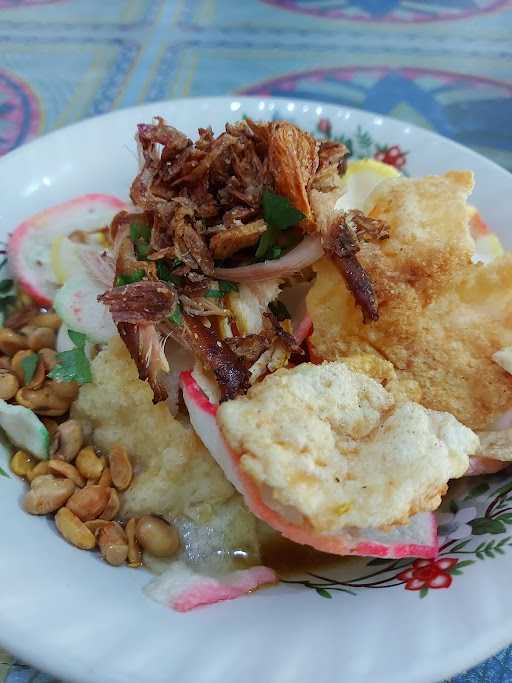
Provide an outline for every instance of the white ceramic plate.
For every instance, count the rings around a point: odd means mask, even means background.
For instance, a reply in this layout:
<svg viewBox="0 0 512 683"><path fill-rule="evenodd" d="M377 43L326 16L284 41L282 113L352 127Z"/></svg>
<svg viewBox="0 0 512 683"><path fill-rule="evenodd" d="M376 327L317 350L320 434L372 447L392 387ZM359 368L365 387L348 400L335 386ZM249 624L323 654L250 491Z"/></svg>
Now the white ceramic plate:
<svg viewBox="0 0 512 683"><path fill-rule="evenodd" d="M98 683L162 682L255 683L400 682L437 681L475 664L507 644L512 637L512 549L507 527L512 522L506 493L497 493L507 482L507 475L490 480L470 481L471 491L456 492L460 511L443 516L446 545L442 561L422 566L409 562L342 560L338 570L325 571L326 578L302 577L311 584L282 584L249 597L180 615L150 601L140 590L148 578L142 571L109 567L92 554L75 550L56 535L50 521L25 515L19 507L22 484L14 478L0 478L0 509L2 548L0 555L0 642L20 658L67 681ZM512 193L512 176L486 159L439 136L398 121L352 109L304 101L257 98L206 98L151 104L92 119L41 138L1 159L0 237L5 237L22 219L45 207L87 192L113 193L125 198L136 167L134 125L157 114L192 136L198 126L212 125L215 130L245 114L258 118L287 117L309 130L351 138L356 155L378 154L405 164L405 170L413 176L467 167L475 172L477 184L473 199L492 228L509 244L510 200Z"/></svg>

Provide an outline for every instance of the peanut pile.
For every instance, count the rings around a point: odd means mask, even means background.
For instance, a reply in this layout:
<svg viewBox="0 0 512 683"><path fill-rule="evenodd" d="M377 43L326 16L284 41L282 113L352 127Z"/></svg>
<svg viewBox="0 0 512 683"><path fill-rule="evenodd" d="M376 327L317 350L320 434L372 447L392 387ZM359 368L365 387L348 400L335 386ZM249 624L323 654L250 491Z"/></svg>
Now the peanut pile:
<svg viewBox="0 0 512 683"><path fill-rule="evenodd" d="M62 536L71 544L81 549L90 550L97 547L106 562L115 566L127 563L132 567L139 567L142 563L142 549L154 556L164 558L172 557L179 548L179 539L176 530L160 518L150 515L129 519L125 525L115 520L120 509L119 493L127 489L133 476L132 466L125 448L116 444L106 458L97 454L92 446L82 447L82 429L76 420L67 420L58 426L53 436L53 457L47 461L38 461L26 452L17 451L11 459L11 468L14 473L25 478L31 487L24 498L23 505L26 512L37 515L55 514L56 526Z"/></svg>
<svg viewBox="0 0 512 683"><path fill-rule="evenodd" d="M57 382L46 377L57 364L55 347L56 333L62 323L55 313L35 313L20 329L0 328L0 372L0 399L18 404L32 410L41 417L61 417L67 413L78 392L78 384L74 382ZM32 376L28 378L23 362L31 356L36 364Z"/></svg>
<svg viewBox="0 0 512 683"><path fill-rule="evenodd" d="M50 460L39 460L29 453L18 449L11 458L10 466L13 473L25 479L30 487L23 500L25 512L36 515L54 514L56 528L69 543L83 550L98 548L104 560L111 565L118 566L126 563L131 567L141 567L143 550L160 559L172 557L179 549L179 538L176 529L159 517L147 515L122 522L118 518L120 503L119 494L129 487L133 477L133 469L126 449L120 445L114 445L107 457L97 453L93 446L85 444L81 424L76 420L66 418L79 389L77 382L54 381L47 377L56 364L56 334L62 322L54 313L35 313L15 330L4 326L0 330L0 399L24 406L41 417L51 437ZM33 374L27 378L26 365L22 362L29 356L36 356L32 360Z"/></svg>

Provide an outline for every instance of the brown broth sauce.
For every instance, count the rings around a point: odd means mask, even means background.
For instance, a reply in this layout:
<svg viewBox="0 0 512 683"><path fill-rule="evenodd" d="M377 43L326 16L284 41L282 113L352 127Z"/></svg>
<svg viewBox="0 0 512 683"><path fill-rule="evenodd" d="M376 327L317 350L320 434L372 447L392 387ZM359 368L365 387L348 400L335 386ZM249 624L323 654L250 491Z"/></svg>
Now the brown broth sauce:
<svg viewBox="0 0 512 683"><path fill-rule="evenodd" d="M282 537L276 536L262 540L260 549L262 564L272 568L283 578L306 572L313 572L320 569L331 566L338 566L342 559L338 556L321 552L314 549L308 546L296 544Z"/></svg>

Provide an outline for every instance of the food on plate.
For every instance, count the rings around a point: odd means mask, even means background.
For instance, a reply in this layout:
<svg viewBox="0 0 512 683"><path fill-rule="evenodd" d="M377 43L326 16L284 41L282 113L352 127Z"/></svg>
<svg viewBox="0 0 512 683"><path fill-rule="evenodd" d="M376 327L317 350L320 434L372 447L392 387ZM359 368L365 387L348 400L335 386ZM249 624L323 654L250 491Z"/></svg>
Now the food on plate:
<svg viewBox="0 0 512 683"><path fill-rule="evenodd" d="M53 515L58 533L75 548L97 552L111 566L145 567L157 575L145 589L146 595L179 611L238 597L280 579L266 559L300 544L332 556L436 557L439 549L435 513L453 478L500 471L512 461L512 401L510 309L512 262L475 208L467 204L474 177L466 170L413 179L377 160L351 160L342 142L320 141L288 121L228 123L220 135L202 127L195 141L159 118L136 129L141 164L131 186L129 203L106 195L86 195L35 215L13 231L7 251L14 279L0 282L0 298L5 323L0 332L0 424L11 444L11 470L29 484L22 505L30 515Z"/></svg>
<svg viewBox="0 0 512 683"><path fill-rule="evenodd" d="M69 259L72 253L72 245L81 244L83 249L92 249L103 246L101 236L116 213L125 207L125 203L114 196L99 194L88 194L49 208L42 211L20 224L10 237L8 248L9 265L19 284L35 301L43 306L51 305L58 287L66 278L70 266ZM73 259L74 266L80 259Z"/></svg>
<svg viewBox="0 0 512 683"><path fill-rule="evenodd" d="M352 528L333 534L317 533L293 513L290 518L288 509L281 507L271 500L240 470L240 454L231 449L224 438L216 418L218 406L212 403L200 387L191 373L182 373L183 396L192 424L215 459L221 466L228 478L242 494L249 510L285 537L298 543L305 544L321 551L341 555L374 555L378 557L402 557L406 556L435 557L438 551L437 530L434 516L427 513L417 514L412 517L408 524L390 528L370 528L362 529Z"/></svg>
<svg viewBox="0 0 512 683"><path fill-rule="evenodd" d="M362 374L351 371L341 362L325 362L319 365L304 363L291 370L281 369L250 389L246 396L220 405L217 416L221 431L228 445L239 455L241 472L260 490L260 496L270 496L269 504L287 510L287 516L303 520L315 531L332 533L348 527L377 528L407 523L413 514L438 508L449 479L462 476L468 468L469 458L479 447L479 437L449 414L431 411L411 401L396 406L392 396L381 384Z"/></svg>
<svg viewBox="0 0 512 683"><path fill-rule="evenodd" d="M133 480L122 496L122 512L125 517L153 514L174 516L184 514L194 516L194 510L226 502L233 494L233 489L187 422L173 417L165 403L153 404L153 394L149 385L139 379L136 367L119 337L115 336L91 363L93 381L82 388L72 410L72 416L91 432L95 446L103 452L109 452L118 444L124 446L130 454L134 470Z"/></svg>
<svg viewBox="0 0 512 683"><path fill-rule="evenodd" d="M486 265L471 262L476 249L466 219L465 199L472 186L472 177L466 173L449 173L442 177L413 180L402 178L383 182L366 201L368 214L386 222L389 229L389 240L361 244L359 258L373 281L379 302L380 319L370 326L365 324L340 276L330 262L323 260L314 265L318 277L308 295L308 310L315 328L310 341L314 356L334 360L361 351L383 357L392 363L399 377L416 381L422 390L422 404L431 409L451 412L464 424L475 430L487 430L512 403L512 383L507 372L500 367L492 356L502 348L512 343L512 334L508 322L510 308L509 287L512 280L512 261L509 254L499 257Z"/></svg>

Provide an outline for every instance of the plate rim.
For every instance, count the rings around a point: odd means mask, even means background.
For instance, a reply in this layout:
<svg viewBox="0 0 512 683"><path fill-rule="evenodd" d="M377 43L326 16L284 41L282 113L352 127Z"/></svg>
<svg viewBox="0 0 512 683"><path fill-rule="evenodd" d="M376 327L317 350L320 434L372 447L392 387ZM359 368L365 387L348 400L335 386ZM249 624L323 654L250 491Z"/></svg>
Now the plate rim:
<svg viewBox="0 0 512 683"><path fill-rule="evenodd" d="M433 140L445 142L474 157L500 174L504 174L512 179L512 172L487 157L464 145L441 134L406 121L370 110L341 104L336 104L314 99L309 99L278 97L262 95L232 95L195 96L160 100L123 107L97 115L87 117L45 133L17 147L6 154L0 157L0 167L7 160L9 161L24 153L27 149L34 149L40 144L46 143L55 137L99 120L115 119L131 111L142 109L146 110L180 103L211 102L215 103L250 102L259 101L284 105L288 104L312 106L346 111L353 115L373 116L391 125L406 126L413 132L417 131L423 136L429 137Z"/></svg>

